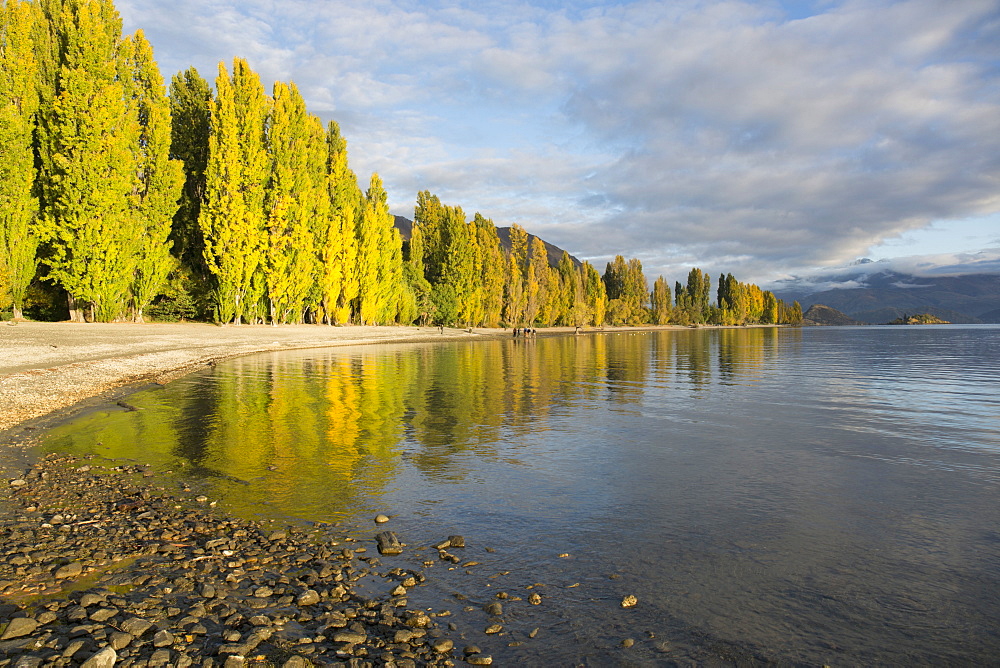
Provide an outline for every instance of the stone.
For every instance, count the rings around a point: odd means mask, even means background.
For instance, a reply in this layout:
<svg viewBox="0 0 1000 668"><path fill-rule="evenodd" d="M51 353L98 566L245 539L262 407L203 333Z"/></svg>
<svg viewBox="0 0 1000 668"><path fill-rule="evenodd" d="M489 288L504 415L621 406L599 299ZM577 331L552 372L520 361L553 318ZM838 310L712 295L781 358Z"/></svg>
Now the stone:
<svg viewBox="0 0 1000 668"><path fill-rule="evenodd" d="M402 546L397 536L393 532L387 531L376 535L379 553L383 555L397 555L402 553Z"/></svg>
<svg viewBox="0 0 1000 668"><path fill-rule="evenodd" d="M466 656L465 661L470 665L492 665L492 658L490 655L476 654Z"/></svg>
<svg viewBox="0 0 1000 668"><path fill-rule="evenodd" d="M110 646L102 649L81 664L81 668L113 668L117 660L117 652Z"/></svg>
<svg viewBox="0 0 1000 668"><path fill-rule="evenodd" d="M110 646L116 650L120 650L128 646L134 638L131 634L119 631L112 633L108 640Z"/></svg>
<svg viewBox="0 0 1000 668"><path fill-rule="evenodd" d="M91 592L89 592L82 595L78 604L85 608L91 606L100 604L105 602L106 598L102 595Z"/></svg>
<svg viewBox="0 0 1000 668"><path fill-rule="evenodd" d="M0 641L13 639L27 636L34 632L39 625L36 619L20 617L12 619L0 637Z"/></svg>
<svg viewBox="0 0 1000 668"><path fill-rule="evenodd" d="M383 514L378 514L374 519L375 523L379 523L380 524L388 522L390 518L387 516Z"/></svg>
<svg viewBox="0 0 1000 668"><path fill-rule="evenodd" d="M485 605L484 609L486 613L492 616L501 616L503 613L503 607L501 603L496 602Z"/></svg>
<svg viewBox="0 0 1000 668"><path fill-rule="evenodd" d="M105 622L117 615L119 611L117 608L99 608L89 615L89 619L94 622L99 623Z"/></svg>
<svg viewBox="0 0 1000 668"><path fill-rule="evenodd" d="M137 617L132 617L121 624L121 630L132 635L134 637L140 637L151 628L152 628L153 624L147 620Z"/></svg>
<svg viewBox="0 0 1000 668"><path fill-rule="evenodd" d="M621 641L621 647L626 648L630 648L634 646L635 642L635 640L631 638L626 638Z"/></svg>
<svg viewBox="0 0 1000 668"><path fill-rule="evenodd" d="M79 562L71 562L60 567L55 571L54 576L57 579L64 579L77 577L83 573L83 565Z"/></svg>
<svg viewBox="0 0 1000 668"><path fill-rule="evenodd" d="M638 602L637 597L633 595L626 595L622 600L620 604L622 608L631 608L636 606Z"/></svg>
<svg viewBox="0 0 1000 668"><path fill-rule="evenodd" d="M500 633L503 629L503 626L499 624L492 624L487 627L484 631L486 634L491 635Z"/></svg>
<svg viewBox="0 0 1000 668"><path fill-rule="evenodd" d="M307 668L313 665L310 661L303 657L298 655L296 655L287 659L281 666L281 668Z"/></svg>
<svg viewBox="0 0 1000 668"><path fill-rule="evenodd" d="M148 665L151 666L168 666L171 662L171 651L168 649L157 649L150 658Z"/></svg>
<svg viewBox="0 0 1000 668"><path fill-rule="evenodd" d="M448 536L449 546L455 548L465 548L465 541L463 536L457 535Z"/></svg>
<svg viewBox="0 0 1000 668"><path fill-rule="evenodd" d="M448 653L453 649L454 645L453 640L442 638L434 640L431 644L431 646L437 653Z"/></svg>
<svg viewBox="0 0 1000 668"><path fill-rule="evenodd" d="M367 638L367 634L349 630L343 630L335 633L333 638L334 642L339 642L355 644L365 642Z"/></svg>
<svg viewBox="0 0 1000 668"><path fill-rule="evenodd" d="M309 589L299 594L296 598L296 604L300 606L308 606L317 604L320 600L319 594L315 590Z"/></svg>
<svg viewBox="0 0 1000 668"><path fill-rule="evenodd" d="M528 598L528 600L531 605L540 605L542 601L541 596L537 593L532 593Z"/></svg>
<svg viewBox="0 0 1000 668"><path fill-rule="evenodd" d="M153 645L158 648L167 647L174 644L174 635L169 631L164 629L157 632L153 638Z"/></svg>
<svg viewBox="0 0 1000 668"><path fill-rule="evenodd" d="M395 632L394 641L398 643L409 643L420 638L422 638L426 635L426 631L423 629L400 629Z"/></svg>

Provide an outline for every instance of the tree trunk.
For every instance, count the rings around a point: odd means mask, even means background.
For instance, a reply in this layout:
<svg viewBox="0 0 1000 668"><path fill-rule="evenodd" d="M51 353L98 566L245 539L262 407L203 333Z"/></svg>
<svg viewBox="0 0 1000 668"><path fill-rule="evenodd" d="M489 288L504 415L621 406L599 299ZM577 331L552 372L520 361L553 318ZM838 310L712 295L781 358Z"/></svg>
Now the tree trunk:
<svg viewBox="0 0 1000 668"><path fill-rule="evenodd" d="M82 322L84 321L82 312L77 307L76 299L71 294L67 294L67 298L69 317L69 322Z"/></svg>

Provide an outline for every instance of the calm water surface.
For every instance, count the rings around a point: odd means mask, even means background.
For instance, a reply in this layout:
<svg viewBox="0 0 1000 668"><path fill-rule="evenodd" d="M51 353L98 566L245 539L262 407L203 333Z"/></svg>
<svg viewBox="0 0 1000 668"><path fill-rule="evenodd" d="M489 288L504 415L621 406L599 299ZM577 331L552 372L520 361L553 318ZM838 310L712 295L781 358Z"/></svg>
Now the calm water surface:
<svg viewBox="0 0 1000 668"><path fill-rule="evenodd" d="M680 664L979 665L1000 663L1000 328L987 326L700 330L283 352L237 359L128 399L144 410L96 412L52 432L42 448L149 462L241 514L287 521L340 522L371 543L377 511L394 516L390 527L410 546L430 545L451 534L464 534L469 545L461 556L482 564L450 571L441 561L427 570L431 584L411 592L411 605L471 612L454 618L468 641L483 645L501 665L659 665ZM543 605L505 604L506 636L485 637L483 604L500 591L525 598L533 591L543 595ZM409 551L395 565L437 558L433 551ZM636 609L619 608L625 594L639 597Z"/></svg>

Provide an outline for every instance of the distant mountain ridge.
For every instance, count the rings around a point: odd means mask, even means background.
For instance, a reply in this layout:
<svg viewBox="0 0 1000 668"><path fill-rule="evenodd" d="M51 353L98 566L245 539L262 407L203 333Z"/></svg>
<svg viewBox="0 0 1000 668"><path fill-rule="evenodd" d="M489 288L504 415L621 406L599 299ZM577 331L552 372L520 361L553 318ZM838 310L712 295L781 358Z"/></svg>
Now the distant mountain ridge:
<svg viewBox="0 0 1000 668"><path fill-rule="evenodd" d="M901 317L905 314L927 313L953 323L973 324L980 323L1000 323L1000 274L972 274L956 276L919 276L891 271L870 273L848 269L836 274L819 277L813 280L824 285L811 290L809 285L790 286L784 290L779 286L774 289L776 295L789 302L797 299L803 306L821 304L841 312L854 320L871 323L886 323ZM842 283L846 287L835 287Z"/></svg>
<svg viewBox="0 0 1000 668"><path fill-rule="evenodd" d="M399 231L402 238L407 241L411 238L413 221L402 216L394 216L394 226ZM542 239L546 249L548 262L551 267L557 267L564 250ZM511 248L510 233L511 227L497 227L497 234L504 249L509 252ZM582 262L570 254L570 258L576 268L581 266ZM532 241L536 236L528 233L529 256Z"/></svg>

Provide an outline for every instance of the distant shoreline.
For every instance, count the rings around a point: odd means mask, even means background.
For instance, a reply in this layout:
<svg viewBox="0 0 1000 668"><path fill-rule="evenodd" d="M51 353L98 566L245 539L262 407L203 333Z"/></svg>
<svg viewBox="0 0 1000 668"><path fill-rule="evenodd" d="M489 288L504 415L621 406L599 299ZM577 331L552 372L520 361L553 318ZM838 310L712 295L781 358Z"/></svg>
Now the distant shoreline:
<svg viewBox="0 0 1000 668"><path fill-rule="evenodd" d="M272 351L393 343L409 343L512 338L511 329L392 326L362 326L284 325L276 327L264 325L221 326L203 323L108 323L34 322L0 323L0 443L22 436L20 426L117 389L142 383L165 383L197 369L233 357ZM632 327L580 328L580 334L692 329L681 325L648 325ZM573 335L577 330L573 327L541 328L538 336Z"/></svg>

